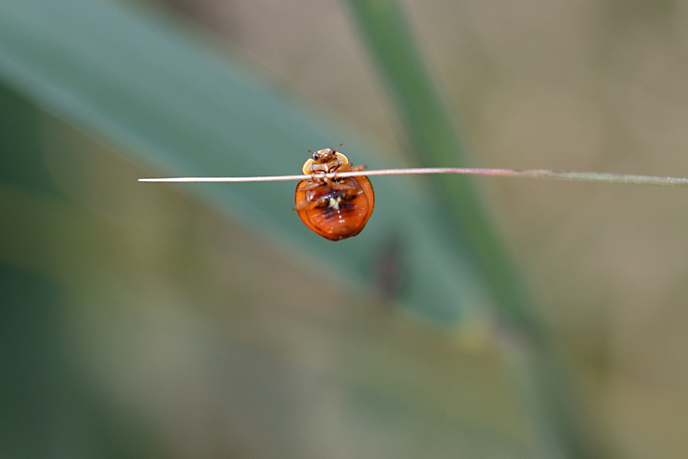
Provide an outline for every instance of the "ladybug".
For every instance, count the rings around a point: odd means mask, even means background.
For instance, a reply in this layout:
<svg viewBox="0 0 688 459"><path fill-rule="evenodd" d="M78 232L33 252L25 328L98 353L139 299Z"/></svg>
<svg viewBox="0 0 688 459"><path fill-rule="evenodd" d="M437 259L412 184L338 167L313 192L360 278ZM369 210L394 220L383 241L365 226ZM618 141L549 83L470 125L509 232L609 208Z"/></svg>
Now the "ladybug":
<svg viewBox="0 0 688 459"><path fill-rule="evenodd" d="M373 187L368 177L328 178L323 175L334 172L359 171L364 170L363 166L353 166L345 155L333 149L326 148L312 153L312 159L307 160L302 169L304 175L311 175L311 179L300 181L296 187L294 208L305 225L317 234L329 240L336 241L359 235L373 212L375 199Z"/></svg>

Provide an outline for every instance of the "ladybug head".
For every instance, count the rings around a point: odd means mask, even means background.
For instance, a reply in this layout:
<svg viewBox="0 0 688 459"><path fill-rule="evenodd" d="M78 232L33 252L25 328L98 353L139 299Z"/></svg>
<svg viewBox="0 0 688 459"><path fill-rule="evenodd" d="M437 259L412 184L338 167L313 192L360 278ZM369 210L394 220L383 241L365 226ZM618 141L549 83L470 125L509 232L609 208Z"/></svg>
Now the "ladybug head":
<svg viewBox="0 0 688 459"><path fill-rule="evenodd" d="M336 154L336 150L328 148L324 149L318 150L312 154L313 161L320 164L324 164L328 163L334 159Z"/></svg>
<svg viewBox="0 0 688 459"><path fill-rule="evenodd" d="M309 151L312 155L312 159L308 159L303 166L302 170L304 175L308 175L315 172L323 172L327 173L335 171L339 167L348 163L349 162L347 157L334 149L327 148L313 152Z"/></svg>

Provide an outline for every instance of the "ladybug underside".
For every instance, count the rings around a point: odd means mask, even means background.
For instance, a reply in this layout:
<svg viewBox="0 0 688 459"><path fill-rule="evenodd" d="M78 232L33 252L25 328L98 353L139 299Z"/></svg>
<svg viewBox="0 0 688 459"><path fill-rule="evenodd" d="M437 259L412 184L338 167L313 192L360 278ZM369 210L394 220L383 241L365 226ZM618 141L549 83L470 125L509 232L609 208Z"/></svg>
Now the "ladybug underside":
<svg viewBox="0 0 688 459"><path fill-rule="evenodd" d="M367 177L345 178L316 177L317 174L331 174L337 172L358 171L363 170L364 166L353 166L344 155L334 149L322 149L312 153L313 157L306 161L302 169L304 175L311 175L311 180L303 180L297 185L295 199L296 204L295 209L306 226L324 238L335 241L354 236L360 233L373 212L375 199L372 185Z"/></svg>
<svg viewBox="0 0 688 459"><path fill-rule="evenodd" d="M314 189L307 192L307 201L316 204L316 208L323 208L324 213L333 214L339 210L344 211L352 207L351 202L357 194L361 192L360 187L356 186L342 189L336 189L332 186L322 185Z"/></svg>
<svg viewBox="0 0 688 459"><path fill-rule="evenodd" d="M339 240L357 235L364 227L371 212L370 204L357 179L349 178L327 184L321 184L316 182L306 183L299 187L301 192L305 192L305 200L302 204L299 214L306 225L325 238L332 240Z"/></svg>

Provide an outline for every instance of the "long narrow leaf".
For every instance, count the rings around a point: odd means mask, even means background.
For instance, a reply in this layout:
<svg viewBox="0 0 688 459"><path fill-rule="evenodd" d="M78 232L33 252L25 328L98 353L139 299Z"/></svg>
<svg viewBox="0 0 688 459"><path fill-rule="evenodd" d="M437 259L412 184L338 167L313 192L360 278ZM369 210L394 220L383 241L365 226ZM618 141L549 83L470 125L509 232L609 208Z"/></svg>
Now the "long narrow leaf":
<svg viewBox="0 0 688 459"><path fill-rule="evenodd" d="M502 240L487 216L469 177L458 178L445 176L433 181L436 201L440 202L450 215L453 223L455 238L472 248L472 255L484 278L498 299L499 306L513 322L527 344L523 349L516 345L517 353L523 352L527 357L515 359L520 362L517 372L519 380L528 380L520 386L535 426L539 427L545 454L549 455L557 450L568 457L591 457L590 439L581 422L568 379L556 353L551 350L552 343L533 311L532 301ZM420 163L428 167L469 167L466 154L446 109L431 80L413 41L403 14L396 0L347 0L362 34L399 110L409 140ZM514 360L508 355L505 360Z"/></svg>
<svg viewBox="0 0 688 459"><path fill-rule="evenodd" d="M375 146L364 146L282 94L226 56L212 54L203 44L171 23L142 10L105 1L79 0L0 0L0 78L52 111L109 142L121 146L123 152L161 175L243 175L297 173L306 157L306 150L346 144L345 151L355 163L375 166ZM287 250L303 253L315 265L339 273L342 282L369 283L390 240L398 241L402 278L401 301L410 308L446 322L454 321L468 310L491 304L491 299L475 270L450 241L440 210L412 179L384 178L374 181L378 206L366 230L355 239L332 244L307 231L292 210L294 184L178 185L183 189L192 191L222 211L244 220L276 244L284 244ZM166 185L131 183L138 187Z"/></svg>

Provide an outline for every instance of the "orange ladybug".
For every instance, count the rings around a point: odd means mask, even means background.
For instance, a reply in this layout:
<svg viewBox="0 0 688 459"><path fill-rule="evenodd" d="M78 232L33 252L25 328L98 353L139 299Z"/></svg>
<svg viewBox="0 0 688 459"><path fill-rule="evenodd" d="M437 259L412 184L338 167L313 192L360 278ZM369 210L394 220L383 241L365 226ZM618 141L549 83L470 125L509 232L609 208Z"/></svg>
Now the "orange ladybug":
<svg viewBox="0 0 688 459"><path fill-rule="evenodd" d="M368 177L334 178L318 177L318 173L328 173L364 170L362 166L353 166L345 155L333 149L326 148L312 153L312 159L308 159L303 166L303 175L311 175L312 179L300 181L296 187L294 208L307 227L319 235L329 240L336 241L358 235L367 223L373 211L375 198L372 185Z"/></svg>

